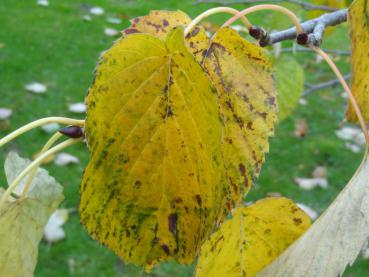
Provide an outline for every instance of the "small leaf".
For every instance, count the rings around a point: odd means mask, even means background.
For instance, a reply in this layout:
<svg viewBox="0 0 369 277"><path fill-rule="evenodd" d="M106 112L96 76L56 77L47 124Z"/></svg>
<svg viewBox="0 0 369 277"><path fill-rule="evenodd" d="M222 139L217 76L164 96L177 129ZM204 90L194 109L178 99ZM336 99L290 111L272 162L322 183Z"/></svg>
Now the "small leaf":
<svg viewBox="0 0 369 277"><path fill-rule="evenodd" d="M304 73L303 69L299 63L292 57L283 55L281 58L276 59L274 63L274 75L276 80L278 93L277 98L278 106L279 110L278 113L278 117L279 121L283 121L285 119L291 114L296 107L304 89Z"/></svg>
<svg viewBox="0 0 369 277"><path fill-rule="evenodd" d="M197 277L218 276L236 277L243 276L253 276L265 266L275 259L279 255L302 234L310 227L310 218L294 204L291 200L284 198L265 198L248 207L240 207L235 210L232 218L221 225L220 229L212 235L210 239L203 245L197 267L196 274Z"/></svg>
<svg viewBox="0 0 369 277"><path fill-rule="evenodd" d="M52 214L47 223L44 229L44 239L49 243L54 243L59 241L65 238L66 235L64 229L61 227L67 222L68 218L68 210L66 209L58 209Z"/></svg>
<svg viewBox="0 0 369 277"><path fill-rule="evenodd" d="M34 184L30 189L26 197L22 200L11 198L8 199L0 212L0 271L2 276L32 276L37 262L38 246L42 238L44 226L47 224L49 218L63 199L62 186L57 183L54 178L48 175L47 171L43 169L39 169L35 177ZM16 153L12 152L8 156L6 160L5 169L9 184L31 161L19 157ZM0 197L2 197L4 191L0 188Z"/></svg>
<svg viewBox="0 0 369 277"><path fill-rule="evenodd" d="M32 82L34 83L30 83L25 86L25 89L30 92L37 94L42 94L46 92L47 91L47 87L44 84L36 82Z"/></svg>
<svg viewBox="0 0 369 277"><path fill-rule="evenodd" d="M351 5L349 9L349 16L350 30L352 45L352 71L353 75L352 86L352 91L357 101L364 118L368 123L369 119L369 80L368 76L369 66L369 57L368 53L369 45L369 5L366 0L356 0ZM346 116L348 120L353 122L357 121L357 116L350 102Z"/></svg>
<svg viewBox="0 0 369 277"><path fill-rule="evenodd" d="M5 120L9 118L10 118L13 113L14 112L10 109L6 108L0 108L0 120Z"/></svg>
<svg viewBox="0 0 369 277"><path fill-rule="evenodd" d="M287 249L284 253L257 276L319 276L332 277L341 276L347 265L352 265L369 236L369 164L368 153L366 153L362 163L350 181L336 199L303 236Z"/></svg>

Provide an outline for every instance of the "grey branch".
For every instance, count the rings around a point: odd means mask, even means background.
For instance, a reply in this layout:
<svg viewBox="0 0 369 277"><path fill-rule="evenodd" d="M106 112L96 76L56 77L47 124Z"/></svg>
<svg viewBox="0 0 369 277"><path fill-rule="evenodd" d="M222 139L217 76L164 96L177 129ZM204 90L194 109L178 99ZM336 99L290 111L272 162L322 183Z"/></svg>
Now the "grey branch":
<svg viewBox="0 0 369 277"><path fill-rule="evenodd" d="M209 3L225 5L240 4L245 4L266 3L292 3L300 6L307 10L321 10L330 12L338 10L336 8L320 5L316 5L299 0L238 0L226 1L206 0L198 0L194 3Z"/></svg>
<svg viewBox="0 0 369 277"><path fill-rule="evenodd" d="M283 48L282 47L281 52L310 52L316 54L312 49L304 47L298 47L294 48ZM323 49L324 51L325 52L329 54L345 56L351 56L352 52L351 51L341 50Z"/></svg>
<svg viewBox="0 0 369 277"><path fill-rule="evenodd" d="M304 31L304 32L308 34L308 44L319 46L322 40L325 28L329 26L334 26L346 21L347 19L348 9L343 9L330 13L328 13L316 18L302 23L301 25ZM273 44L282 41L296 38L296 28L294 27L289 29L278 32L272 33L264 37L260 42L260 46L265 46Z"/></svg>
<svg viewBox="0 0 369 277"><path fill-rule="evenodd" d="M302 96L305 96L317 90L319 90L328 87L336 85L340 83L338 79L337 78L318 84L314 85L307 83L305 83L305 86L308 87L307 90L304 91ZM351 78L351 74L348 74L344 76L345 81L346 80Z"/></svg>

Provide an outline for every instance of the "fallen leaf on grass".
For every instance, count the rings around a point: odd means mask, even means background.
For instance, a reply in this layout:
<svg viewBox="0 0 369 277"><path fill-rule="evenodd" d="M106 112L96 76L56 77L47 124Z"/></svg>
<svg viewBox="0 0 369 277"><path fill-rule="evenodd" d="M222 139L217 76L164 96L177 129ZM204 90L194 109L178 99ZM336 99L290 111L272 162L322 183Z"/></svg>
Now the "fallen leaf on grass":
<svg viewBox="0 0 369 277"><path fill-rule="evenodd" d="M30 83L25 86L25 89L30 92L37 94L42 94L46 92L47 91L47 87L44 84L36 82L32 82L34 83Z"/></svg>
<svg viewBox="0 0 369 277"><path fill-rule="evenodd" d="M93 15L101 15L105 13L104 9L101 7L96 6L91 8L90 8L89 12Z"/></svg>
<svg viewBox="0 0 369 277"><path fill-rule="evenodd" d="M68 218L68 210L66 209L57 209L51 216L48 221L44 229L44 238L47 242L52 243L58 242L59 241L65 238L65 232L62 226L67 222Z"/></svg>
<svg viewBox="0 0 369 277"><path fill-rule="evenodd" d="M122 22L123 21L119 18L113 17L109 17L105 20L109 23L112 24L121 24Z"/></svg>
<svg viewBox="0 0 369 277"><path fill-rule="evenodd" d="M295 126L294 133L293 133L295 137L301 138L306 136L308 133L309 132L308 125L305 119L300 119L296 121L295 122Z"/></svg>
<svg viewBox="0 0 369 277"><path fill-rule="evenodd" d="M9 197L0 211L0 243L1 247L0 256L0 271L2 276L33 276L34 270L36 266L38 253L38 246L42 238L44 226L46 225L49 218L63 199L62 186L56 182L54 178L50 176L46 170L42 169L38 169L36 176L25 198L21 200ZM11 183L31 161L19 157L17 153L10 152L5 162L5 170L8 183ZM3 194L4 190L0 188L0 198ZM19 190L15 193L19 194Z"/></svg>
<svg viewBox="0 0 369 277"><path fill-rule="evenodd" d="M81 18L85 21L91 21L92 19L93 18L89 15L85 15Z"/></svg>
<svg viewBox="0 0 369 277"><path fill-rule="evenodd" d="M59 166L65 166L69 164L75 164L79 163L79 159L76 157L67 153L60 153L56 156L55 160L55 164Z"/></svg>
<svg viewBox="0 0 369 277"><path fill-rule="evenodd" d="M346 148L350 150L354 153L358 153L362 151L362 148L359 146L355 144L348 142L346 142L345 145Z"/></svg>
<svg viewBox="0 0 369 277"><path fill-rule="evenodd" d="M327 174L327 169L323 166L318 166L313 170L312 175L312 177L317 178L326 178Z"/></svg>
<svg viewBox="0 0 369 277"><path fill-rule="evenodd" d="M320 187L325 189L329 186L328 185L327 179L323 178L301 178L297 177L293 179L299 187L305 190L311 190L315 188L316 187Z"/></svg>
<svg viewBox="0 0 369 277"><path fill-rule="evenodd" d="M110 36L116 36L120 34L121 33L117 30L112 28L105 28L104 31L105 35Z"/></svg>
<svg viewBox="0 0 369 277"><path fill-rule="evenodd" d="M38 0L37 3L38 5L43 6L49 6L49 4L48 0Z"/></svg>
<svg viewBox="0 0 369 277"><path fill-rule="evenodd" d="M83 103L74 103L69 105L69 111L75 113L85 113L86 111L86 105Z"/></svg>
<svg viewBox="0 0 369 277"><path fill-rule="evenodd" d="M334 132L336 133L336 134L340 139L348 141L351 141L359 145L364 145L365 143L365 137L361 129L354 127L346 126L341 129Z"/></svg>
<svg viewBox="0 0 369 277"><path fill-rule="evenodd" d="M4 120L10 118L12 114L13 113L11 109L5 108L0 108L0 120Z"/></svg>
<svg viewBox="0 0 369 277"><path fill-rule="evenodd" d="M49 134L57 131L62 127L57 123L48 123L50 124L46 124L41 127L42 130Z"/></svg>

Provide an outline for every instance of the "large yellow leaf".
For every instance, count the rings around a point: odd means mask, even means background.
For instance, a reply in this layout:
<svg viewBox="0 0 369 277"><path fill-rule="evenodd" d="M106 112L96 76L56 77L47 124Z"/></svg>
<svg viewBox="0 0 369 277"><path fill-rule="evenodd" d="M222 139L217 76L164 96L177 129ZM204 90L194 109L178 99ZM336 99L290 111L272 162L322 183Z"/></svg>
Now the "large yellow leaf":
<svg viewBox="0 0 369 277"><path fill-rule="evenodd" d="M229 277L250 276L254 275L278 256L292 243L310 227L310 220L308 216L295 205L291 200L284 198L265 198L248 207L240 207L234 211L233 218L225 222L215 234L203 245L197 267L196 276L200 277L204 276L221 277L225 276Z"/></svg>
<svg viewBox="0 0 369 277"><path fill-rule="evenodd" d="M274 125L276 121L276 95L275 86L271 71L271 65L264 54L262 48L245 40L235 31L229 28L222 28L213 37L203 65L214 83L218 92L220 111L224 122L223 139L224 143L223 152L229 182L231 187L233 203L238 203L240 199L250 188L254 178L258 175L261 166L264 161L264 156L269 148L268 139L274 132Z"/></svg>
<svg viewBox="0 0 369 277"><path fill-rule="evenodd" d="M165 40L146 34L131 34L117 41L113 47L104 54L96 71L96 78L86 99L87 104L86 135L91 154L91 159L85 171L81 186L80 214L82 223L93 237L113 250L127 262L151 265L158 261L174 258L181 263L191 263L201 244L222 218L226 199L229 193L224 171L221 148L222 122L219 117L216 92L204 71L184 45L182 28L178 28L169 33Z"/></svg>
<svg viewBox="0 0 369 277"><path fill-rule="evenodd" d="M181 11L176 11L154 10L147 15L135 18L136 19L131 20L131 26L124 31L124 34L127 35L135 33L145 33L153 35L159 38L164 39L169 32L175 27L180 26L186 26L192 21L190 17L186 14ZM187 35L185 39L185 44L187 45L188 49L195 57L199 61L201 61L206 50L209 45L209 40L205 31L201 26L195 26L193 30L189 33Z"/></svg>
<svg viewBox="0 0 369 277"><path fill-rule="evenodd" d="M365 120L369 122L369 56L368 52L369 46L369 4L367 0L355 0L349 8L349 15L350 31L352 43L352 70L353 74L352 91L359 105ZM347 114L348 121L358 121L354 109L350 103Z"/></svg>
<svg viewBox="0 0 369 277"><path fill-rule="evenodd" d="M342 275L347 265L352 265L369 237L369 162L368 153L366 153L360 166L350 181L324 213L320 216L306 233L294 243L280 256L257 275L261 277L290 276L308 277L315 276L334 277Z"/></svg>

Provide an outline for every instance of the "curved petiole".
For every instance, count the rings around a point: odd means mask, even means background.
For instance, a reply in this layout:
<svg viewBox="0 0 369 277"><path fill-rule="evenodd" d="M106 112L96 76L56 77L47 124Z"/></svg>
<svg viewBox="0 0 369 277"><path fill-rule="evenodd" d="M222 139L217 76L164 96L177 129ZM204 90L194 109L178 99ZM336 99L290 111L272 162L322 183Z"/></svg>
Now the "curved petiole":
<svg viewBox="0 0 369 277"><path fill-rule="evenodd" d="M184 33L185 36L199 23L204 19L214 14L221 13L227 13L236 15L240 12L236 9L228 7L216 7L218 8L213 8L206 11L201 14L194 19L192 21L189 25L185 28ZM239 18L241 19L244 24L248 29L252 28L252 25L245 16L240 16Z"/></svg>
<svg viewBox="0 0 369 277"><path fill-rule="evenodd" d="M297 35L303 33L303 29L300 23L300 21L294 13L290 10L284 7L278 5L268 4L261 4L263 5L258 5L247 8L241 11L225 22L222 27L226 27L228 26L238 19L246 15L256 11L267 10L272 10L284 13L285 14L289 17L295 26L297 31Z"/></svg>
<svg viewBox="0 0 369 277"><path fill-rule="evenodd" d="M57 140L63 136L60 132L56 132L46 143L41 150L39 154L40 155L41 155L51 148L51 146L54 145ZM22 199L25 197L36 174L38 169L38 165L37 167L35 167L29 175L29 176L22 192L20 199Z"/></svg>
<svg viewBox="0 0 369 277"><path fill-rule="evenodd" d="M48 118L43 118L32 122L27 124L11 133L0 140L0 147L2 147L3 146L17 137L33 129L49 123L58 123L67 125L84 126L85 122L84 120L80 120L62 117L46 117Z"/></svg>

